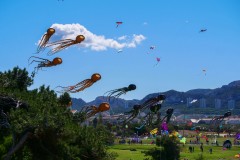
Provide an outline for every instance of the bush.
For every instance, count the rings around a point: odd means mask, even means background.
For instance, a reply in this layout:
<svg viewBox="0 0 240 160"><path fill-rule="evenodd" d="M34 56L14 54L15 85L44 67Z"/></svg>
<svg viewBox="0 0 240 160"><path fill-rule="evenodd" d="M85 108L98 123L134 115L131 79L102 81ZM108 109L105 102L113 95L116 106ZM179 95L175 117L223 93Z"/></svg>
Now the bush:
<svg viewBox="0 0 240 160"><path fill-rule="evenodd" d="M157 137L156 141L156 145L161 147L159 148L155 148L148 150L150 151L142 152L146 155L144 156L151 156L152 158L152 160L175 160L180 158L180 147L179 147L177 142L178 142L175 137L163 136L161 137Z"/></svg>

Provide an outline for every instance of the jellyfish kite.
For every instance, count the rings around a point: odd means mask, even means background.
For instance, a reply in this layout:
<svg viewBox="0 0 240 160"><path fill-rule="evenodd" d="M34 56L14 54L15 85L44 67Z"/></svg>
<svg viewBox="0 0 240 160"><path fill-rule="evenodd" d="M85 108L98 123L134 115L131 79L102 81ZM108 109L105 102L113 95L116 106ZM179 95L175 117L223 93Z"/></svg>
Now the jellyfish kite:
<svg viewBox="0 0 240 160"><path fill-rule="evenodd" d="M78 44L85 40L85 37L82 35L78 35L75 40L69 39L60 40L55 42L49 43L48 42L47 47L53 46L57 45L58 46L52 49L52 50L48 52L48 55L52 55L72 45Z"/></svg>
<svg viewBox="0 0 240 160"><path fill-rule="evenodd" d="M116 28L124 22L119 21L115 23L117 24Z"/></svg>
<svg viewBox="0 0 240 160"><path fill-rule="evenodd" d="M123 94L125 94L129 91L135 90L136 89L136 85L132 84L131 84L127 87L125 87L117 89L111 90L105 93L105 94L108 93L107 98L108 96L108 101L110 101L110 98L113 97L117 98Z"/></svg>
<svg viewBox="0 0 240 160"><path fill-rule="evenodd" d="M42 37L40 41L37 49L37 53L38 53L43 50L44 50L46 46L49 41L49 40L54 33L55 33L55 29L54 28L50 28L47 30L47 34L46 32Z"/></svg>
<svg viewBox="0 0 240 160"><path fill-rule="evenodd" d="M44 67L50 67L62 64L62 59L58 57L54 58L52 61L47 59L42 58L34 56L31 56L28 61L30 61L30 59L34 58L29 64L29 65L33 63L33 62L37 62L39 63L35 68L34 72L31 74L35 75L35 74L38 70L43 68Z"/></svg>
<svg viewBox="0 0 240 160"><path fill-rule="evenodd" d="M56 91L62 93L66 92L73 93L74 93L82 91L87 88L91 86L96 82L101 79L101 75L97 73L96 73L92 75L91 78L92 79L87 79L80 82L75 85L71 86L64 87L60 86L55 87L58 88L58 87L64 89L61 91Z"/></svg>

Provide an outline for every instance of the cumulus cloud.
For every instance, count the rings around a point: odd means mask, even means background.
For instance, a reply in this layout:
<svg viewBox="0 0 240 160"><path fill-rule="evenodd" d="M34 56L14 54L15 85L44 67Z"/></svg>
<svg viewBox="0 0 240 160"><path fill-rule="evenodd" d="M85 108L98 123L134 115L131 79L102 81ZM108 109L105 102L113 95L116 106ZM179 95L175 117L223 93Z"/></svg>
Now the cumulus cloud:
<svg viewBox="0 0 240 160"><path fill-rule="evenodd" d="M116 40L109 38L105 38L105 36L103 35L97 35L93 33L86 29L83 25L77 23L75 24L54 24L50 27L55 29L55 33L53 37L54 40L65 39L75 39L77 35L84 35L85 37L85 41L80 44L78 44L82 47L90 48L92 50L97 51L101 51L109 49L107 48L117 49L130 48L134 48L144 40L147 38L142 35L139 35L133 34L130 41L126 41L124 42L128 36L122 36L117 39L121 41L120 43Z"/></svg>
<svg viewBox="0 0 240 160"><path fill-rule="evenodd" d="M127 38L127 36L125 35L117 38L119 39L117 40L126 40Z"/></svg>

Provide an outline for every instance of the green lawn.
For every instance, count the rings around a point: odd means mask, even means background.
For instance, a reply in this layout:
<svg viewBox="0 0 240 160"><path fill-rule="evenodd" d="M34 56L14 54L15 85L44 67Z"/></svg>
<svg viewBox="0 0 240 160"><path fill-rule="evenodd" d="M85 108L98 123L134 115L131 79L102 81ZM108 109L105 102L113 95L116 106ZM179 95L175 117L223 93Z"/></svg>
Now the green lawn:
<svg viewBox="0 0 240 160"><path fill-rule="evenodd" d="M240 147L238 146L234 146L229 150L224 150L223 151L222 146L213 146L209 145L209 146L205 145L202 153L203 157L207 160L217 160L221 159L230 160L234 159L236 160L236 158L234 158L234 155L238 154L240 151ZM180 152L181 159L187 158L188 160L192 160L196 159L199 155L200 154L201 154L200 150L200 146L199 145L195 145L194 147L195 149L194 153L189 153L188 148L190 146L186 145L184 145L186 146L181 148L181 154ZM209 148L211 147L213 149L213 153L211 155L209 152Z"/></svg>
<svg viewBox="0 0 240 160"><path fill-rule="evenodd" d="M114 152L118 153L119 157L118 155L117 160L143 160L146 158L142 152L141 154L141 151L145 151L150 149L156 147L155 145L150 145L146 144L142 145L138 144L132 145L134 144L129 145L127 144L123 144L121 145L115 145L110 147L109 150L110 152ZM221 159L228 160L236 160L238 159L234 158L234 155L240 152L240 146L233 146L232 149L228 150L222 150L222 148L221 146L217 147L218 146L214 146L208 145L210 146L204 145L203 158L204 156L205 160L217 160ZM199 145L194 145L195 150L194 153L189 153L188 150L189 145L185 145L184 148L182 145L180 155L182 160L185 158L186 158L189 160L194 160L201 154ZM209 152L209 148L212 147L213 149L213 154L210 154ZM136 151L129 151L132 149L136 149Z"/></svg>
<svg viewBox="0 0 240 160"><path fill-rule="evenodd" d="M121 144L123 145L117 145L111 146L109 150L110 152L114 152L118 153L119 157L118 155L117 160L144 160L146 158L143 153L140 152L145 151L150 149L156 147L156 145L143 145L137 144L135 145L131 144L132 145L125 144ZM136 151L131 151L132 149L136 149Z"/></svg>

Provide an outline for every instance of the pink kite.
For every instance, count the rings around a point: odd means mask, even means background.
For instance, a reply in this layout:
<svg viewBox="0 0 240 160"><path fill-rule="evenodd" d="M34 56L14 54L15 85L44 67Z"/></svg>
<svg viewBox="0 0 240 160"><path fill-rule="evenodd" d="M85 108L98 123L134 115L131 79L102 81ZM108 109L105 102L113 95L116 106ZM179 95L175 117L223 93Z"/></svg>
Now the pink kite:
<svg viewBox="0 0 240 160"><path fill-rule="evenodd" d="M158 65L159 61L160 63L160 58L158 57L156 58L157 62L155 65L155 66Z"/></svg>

